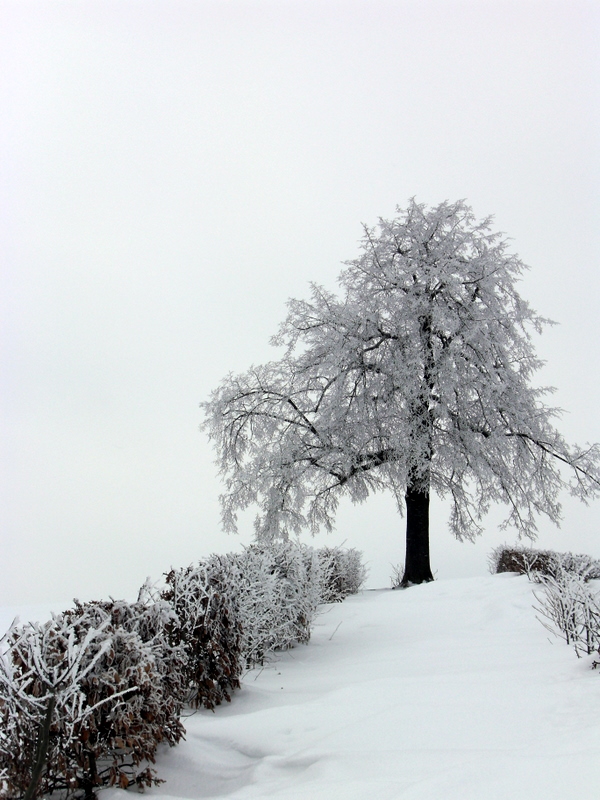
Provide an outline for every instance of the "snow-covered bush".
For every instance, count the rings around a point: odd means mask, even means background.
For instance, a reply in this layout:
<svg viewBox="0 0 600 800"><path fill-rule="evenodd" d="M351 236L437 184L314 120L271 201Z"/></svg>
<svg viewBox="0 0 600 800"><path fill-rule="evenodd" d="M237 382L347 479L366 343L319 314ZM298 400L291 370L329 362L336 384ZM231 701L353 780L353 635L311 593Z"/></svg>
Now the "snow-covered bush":
<svg viewBox="0 0 600 800"><path fill-rule="evenodd" d="M181 709L186 697L187 688L185 680L186 660L186 653L182 644L177 642L174 631L179 624L179 620L171 604L164 600L147 581L140 590L137 603L130 603L124 600L94 601L82 604L75 600L75 611L66 614L79 614L86 613L92 624L100 624L108 616L113 626L139 635L141 639L151 650L154 656L157 668L162 677L166 692L178 702Z"/></svg>
<svg viewBox="0 0 600 800"><path fill-rule="evenodd" d="M158 743L176 744L185 732L179 719L182 704L168 690L164 674L157 663L156 648L151 641L144 642L139 633L114 623L111 610L99 604L77 605L74 609L55 616L44 624L34 623L12 627L4 638L0 664L0 784L2 798L36 797L59 790L92 798L95 788L103 785L142 786L159 782L149 764L154 762Z"/></svg>
<svg viewBox="0 0 600 800"><path fill-rule="evenodd" d="M493 549L489 559L491 573L516 572L526 575L534 580L543 575L553 577L565 572L580 576L586 581L600 578L600 562L584 554L561 553L548 550L540 550L523 547L510 547L503 545Z"/></svg>
<svg viewBox="0 0 600 800"><path fill-rule="evenodd" d="M172 569L166 576L166 587L162 593L162 599L171 605L177 616L169 630L171 644L181 646L185 653L185 701L194 707L203 706L212 710L224 700L231 701L231 691L240 687L239 679L241 672L241 638L240 625L228 585L219 572L212 568L210 561L178 570Z"/></svg>
<svg viewBox="0 0 600 800"><path fill-rule="evenodd" d="M574 647L578 656L585 654L590 655L600 647L600 592L594 590L592 583L586 581L585 577L566 569L558 570L553 575L538 574L537 580L543 588L543 594L535 592L538 603L536 610L544 617L540 621L550 630L556 634L556 627L565 638L566 642Z"/></svg>
<svg viewBox="0 0 600 800"><path fill-rule="evenodd" d="M195 566L168 572L163 590L145 583L136 603L111 600L82 603L42 624L13 625L0 644L0 797L6 800L29 800L56 791L90 798L99 786L148 786L160 782L151 768L159 743L176 744L185 732L179 718L184 703L212 708L231 697L231 691L239 686L242 666L263 663L269 652L309 641L312 623L319 603L336 601L359 590L366 574L357 551L338 548L320 550L289 542L251 545L239 553L211 557Z"/></svg>
<svg viewBox="0 0 600 800"><path fill-rule="evenodd" d="M523 574L543 587L543 593L535 593L538 604L535 608L543 625L555 634L559 632L574 648L578 656L585 654L589 655L600 649L600 594L594 587L594 582L600 579L600 562L584 554L560 553L553 551L519 547L499 546L490 555L490 572L495 573L511 571ZM594 666L600 665L595 661Z"/></svg>
<svg viewBox="0 0 600 800"><path fill-rule="evenodd" d="M395 590L402 588L404 573L404 566L400 564L392 565L392 574L390 577L391 584L391 588Z"/></svg>
<svg viewBox="0 0 600 800"><path fill-rule="evenodd" d="M271 609L277 578L271 571L255 559L248 558L247 554L229 553L225 555L213 555L201 564L202 569L210 576L210 580L218 585L222 593L228 598L239 639L241 660L244 666L250 666L261 659L269 645L264 643L266 631L270 630Z"/></svg>
<svg viewBox="0 0 600 800"><path fill-rule="evenodd" d="M268 650L287 649L297 643L307 643L310 639L312 623L322 598L323 575L318 555L314 549L306 546L289 542L271 544L267 546L255 545L244 552L250 561L260 562L262 566L275 576L275 592L271 602L272 612L272 642Z"/></svg>
<svg viewBox="0 0 600 800"><path fill-rule="evenodd" d="M185 585L204 586L226 599L230 622L239 631L241 652L246 667L262 664L270 652L286 649L309 641L313 621L320 603L340 601L348 595L358 592L366 576L366 570L361 560L362 554L355 549L331 548L316 549L299 543L287 542L254 543L240 552L212 556L195 566L168 574L168 584L175 575L180 582L185 576ZM197 606L197 596L192 593L184 603L181 599L190 589L178 589L178 600L170 589L161 596L172 603L184 626L189 615Z"/></svg>
<svg viewBox="0 0 600 800"><path fill-rule="evenodd" d="M333 602L339 602L349 595L358 593L366 578L367 571L362 562L362 553L353 548L345 549L340 547L328 548L321 548L318 552L324 575L322 595L322 602L326 603Z"/></svg>
<svg viewBox="0 0 600 800"><path fill-rule="evenodd" d="M230 553L224 556L213 556L204 563L205 568L231 600L240 629L242 653L247 667L263 663L269 652L289 648L299 642L308 642L310 635L311 625L321 600L322 582L321 564L316 551L312 548L289 542L264 545L257 544L247 547L240 553Z"/></svg>

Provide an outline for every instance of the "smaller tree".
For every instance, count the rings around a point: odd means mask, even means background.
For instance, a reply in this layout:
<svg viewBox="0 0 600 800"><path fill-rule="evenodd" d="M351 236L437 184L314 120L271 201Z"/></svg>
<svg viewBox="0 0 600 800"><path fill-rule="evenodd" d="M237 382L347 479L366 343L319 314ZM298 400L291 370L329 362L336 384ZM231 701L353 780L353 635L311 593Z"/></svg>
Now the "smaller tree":
<svg viewBox="0 0 600 800"><path fill-rule="evenodd" d="M204 405L206 428L215 445L226 489L221 498L225 530L235 530L238 510L258 504L257 535L264 539L284 538L307 527L331 529L340 497L361 503L372 491L391 490L401 512L406 511L406 555L403 585L432 580L429 558L429 504L431 491L452 501L450 527L457 539L474 538L481 530L481 519L494 501L507 505L506 525L514 526L520 535L535 537L537 515L544 514L557 524L560 518L559 492L565 487L584 501L600 491L600 448L569 446L552 423L560 413L543 402L550 390L537 388L532 379L540 365L530 336L548 322L534 312L515 288L524 266L500 234L491 231L489 218L478 222L465 202L445 203L430 209L413 201L392 220L381 220L377 229L365 228L360 257L348 263L340 277L341 297L314 284L310 301L290 300L288 315L273 343L286 347L284 358L226 378Z"/></svg>

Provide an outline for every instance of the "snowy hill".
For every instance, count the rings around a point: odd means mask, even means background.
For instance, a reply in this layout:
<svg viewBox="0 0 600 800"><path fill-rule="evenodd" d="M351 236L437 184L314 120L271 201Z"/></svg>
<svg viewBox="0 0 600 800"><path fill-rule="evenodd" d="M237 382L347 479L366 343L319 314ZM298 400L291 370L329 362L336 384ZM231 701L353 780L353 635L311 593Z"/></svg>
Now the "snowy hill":
<svg viewBox="0 0 600 800"><path fill-rule="evenodd" d="M547 633L534 616L532 585L522 576L503 574L488 577L436 582L401 592L370 591L326 607L317 621L311 643L285 653L265 669L248 672L232 703L211 712L201 711L186 719L187 741L161 755L156 768L166 783L147 792L150 798L208 798L306 800L362 800L374 796L379 800L504 800L510 798L533 800L597 800L600 782L600 674L590 669L591 658L578 660L573 650ZM100 800L125 800L121 789L102 790Z"/></svg>

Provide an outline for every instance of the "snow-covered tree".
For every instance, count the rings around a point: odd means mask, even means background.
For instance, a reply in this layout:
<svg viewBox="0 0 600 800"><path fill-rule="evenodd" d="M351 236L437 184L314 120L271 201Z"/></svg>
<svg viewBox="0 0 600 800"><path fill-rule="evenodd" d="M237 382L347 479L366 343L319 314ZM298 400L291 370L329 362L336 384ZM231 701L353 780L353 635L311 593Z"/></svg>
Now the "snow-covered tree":
<svg viewBox="0 0 600 800"><path fill-rule="evenodd" d="M551 390L536 387L532 380L539 366L531 336L549 322L536 314L517 291L516 284L525 267L500 234L491 231L491 219L477 220L465 202L445 203L430 209L413 201L391 221L381 220L376 229L365 228L360 256L347 264L340 277L341 296L313 284L311 300L290 300L288 315L273 343L286 348L282 358L239 375L229 375L204 405L208 435L214 440L225 485L222 501L224 527L235 530L237 511L258 503L257 536L281 539L306 527L331 529L339 499L345 495L359 503L375 490L390 490L407 517L404 585L432 580L429 559L429 503L431 490L452 501L450 528L459 539L475 537L481 530L480 521L493 501L509 507L505 523L534 538L536 514L545 514L556 524L560 517L559 491L566 487L584 501L600 490L599 446L569 446L552 424L560 412L543 402Z"/></svg>

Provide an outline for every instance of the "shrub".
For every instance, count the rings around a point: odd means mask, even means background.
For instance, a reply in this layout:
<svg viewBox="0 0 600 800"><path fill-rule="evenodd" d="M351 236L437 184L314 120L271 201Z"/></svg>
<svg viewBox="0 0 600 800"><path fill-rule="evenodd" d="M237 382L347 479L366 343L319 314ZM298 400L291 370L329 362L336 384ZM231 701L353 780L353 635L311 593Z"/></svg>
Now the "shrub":
<svg viewBox="0 0 600 800"><path fill-rule="evenodd" d="M404 567L402 564L392 565L392 574L390 577L391 584L391 588L395 590L402 588L402 584L404 575Z"/></svg>
<svg viewBox="0 0 600 800"><path fill-rule="evenodd" d="M75 609L53 617L48 623L12 626L5 638L6 648L0 658L0 776L3 798L20 798L29 790L28 796L38 796L59 790L92 797L96 788L103 785L148 786L159 782L149 764L154 762L159 742L175 745L185 733L179 719L181 704L167 689L151 643L143 641L139 634L113 623L110 612L99 604L77 605ZM46 765L37 785L28 788L41 759Z"/></svg>
<svg viewBox="0 0 600 800"><path fill-rule="evenodd" d="M578 656L585 654L590 655L600 647L600 595L592 590L591 585L579 574L564 569L556 571L554 575L539 574L538 581L543 586L544 596L534 593L539 605L535 608L551 625L540 618L541 623L555 634L555 627L561 632L567 643L573 645Z"/></svg>
<svg viewBox="0 0 600 800"><path fill-rule="evenodd" d="M274 599L277 593L277 576L269 568L265 559L261 559L257 554L245 551L240 554L213 555L204 563L204 567L228 598L236 621L237 630L240 638L239 645L243 666L249 667L257 663L261 663L273 643L271 635Z"/></svg>
<svg viewBox="0 0 600 800"><path fill-rule="evenodd" d="M536 581L536 575L543 575L553 577L565 572L581 576L585 581L600 578L600 561L596 560L585 554L560 553L548 550L540 550L523 547L510 547L502 545L492 551L489 560L491 573L514 572L526 575Z"/></svg>
<svg viewBox="0 0 600 800"><path fill-rule="evenodd" d="M490 556L490 570L494 573L511 571L527 575L529 579L541 585L544 594L534 593L538 604L534 607L543 618L538 617L544 626L554 633L558 630L568 644L573 645L577 655L591 654L600 648L600 596L592 589L590 581L600 578L600 562L582 554L560 553L547 550L536 550L531 548L502 546L495 549Z"/></svg>
<svg viewBox="0 0 600 800"><path fill-rule="evenodd" d="M264 545L257 544L247 547L240 553L230 553L225 556L213 556L204 563L213 580L218 582L231 601L240 628L242 653L246 667L262 664L270 652L291 647L298 642L308 642L310 635L311 625L321 599L322 572L319 560L313 548L288 542Z"/></svg>
<svg viewBox="0 0 600 800"><path fill-rule="evenodd" d="M359 590L366 573L358 551L329 548L319 550L290 542L246 547L242 553L214 556L194 566L168 572L163 590L144 583L136 603L111 600L82 603L42 624L13 625L2 641L5 649L0 648L0 798L30 800L55 791L92 798L98 786L142 787L161 782L152 768L159 743L175 745L185 733L179 718L184 703L213 709L240 686L241 667L264 662L270 652L308 641L319 603L338 601Z"/></svg>
<svg viewBox="0 0 600 800"><path fill-rule="evenodd" d="M82 604L75 600L75 612L66 612L67 617L73 614L87 614L92 624L100 624L107 615L113 628L122 628L131 633L136 633L153 654L156 666L163 682L165 692L177 701L180 710L185 700L187 687L185 682L186 654L184 647L176 641L177 637L173 633L180 622L171 604L154 593L150 584L146 583L140 590L137 602L132 603L122 600L94 601Z"/></svg>
<svg viewBox="0 0 600 800"><path fill-rule="evenodd" d="M345 549L339 547L329 548L325 547L318 551L324 575L322 595L322 602L326 603L335 602L340 602L349 595L358 593L366 578L367 572L366 568L362 563L362 553L353 548Z"/></svg>
<svg viewBox="0 0 600 800"><path fill-rule="evenodd" d="M184 677L185 681L185 701L194 707L202 706L212 710L224 700L231 701L231 691L240 687L239 679L241 672L241 634L234 604L228 593L228 585L207 561L198 565L171 571L166 575L166 586L161 599L171 604L176 616L170 628L170 641L172 645L181 646L185 653Z"/></svg>
<svg viewBox="0 0 600 800"><path fill-rule="evenodd" d="M287 542L261 548L258 544L246 551L250 558L257 557L261 560L269 572L275 576L275 591L272 603L272 641L268 650L285 649L293 647L295 643L306 643L310 640L312 624L319 605L322 601L323 571L315 549L303 545Z"/></svg>

